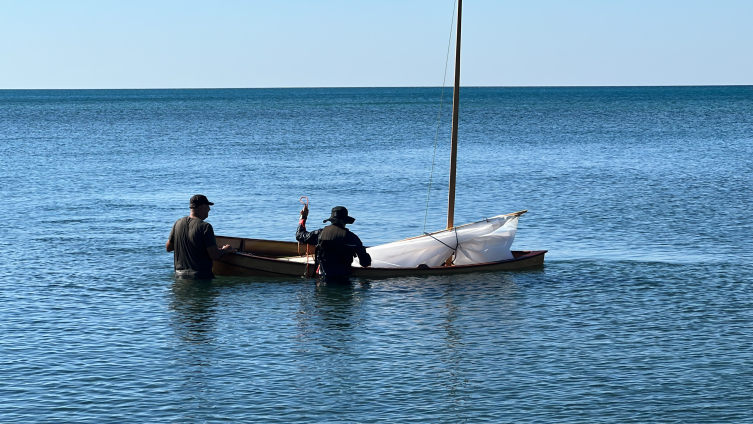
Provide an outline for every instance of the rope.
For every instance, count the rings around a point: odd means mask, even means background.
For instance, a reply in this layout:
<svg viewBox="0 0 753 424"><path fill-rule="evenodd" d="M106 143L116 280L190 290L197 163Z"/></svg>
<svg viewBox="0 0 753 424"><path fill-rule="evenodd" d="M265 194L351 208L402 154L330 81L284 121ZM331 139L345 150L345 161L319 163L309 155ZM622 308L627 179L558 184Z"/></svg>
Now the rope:
<svg viewBox="0 0 753 424"><path fill-rule="evenodd" d="M453 250L453 256L455 257L452 262L453 266L457 256L457 252L459 248L459 238L457 232L457 227L454 227L453 229L455 233L456 237L456 245L454 248L433 236L432 234L426 233L424 234L430 237L444 245L450 249Z"/></svg>
<svg viewBox="0 0 753 424"><path fill-rule="evenodd" d="M444 74L438 115L437 124L435 135L435 142L430 175L430 179L427 198L423 228L423 232L426 233L426 223L428 215L428 210L430 198L432 182L433 180L433 172L438 141L438 136L441 120L441 114L443 103L443 97L446 81L446 76L452 37L452 30L454 26L454 22L456 6L456 0L453 4L453 11L449 38L448 40L448 44Z"/></svg>
<svg viewBox="0 0 753 424"><path fill-rule="evenodd" d="M308 245L306 245L306 264L304 278L308 278L309 272L308 274L309 260ZM299 198L299 202L303 204L307 207L308 207L309 203L309 199L305 196L303 196ZM301 244L299 240L298 242L297 251L298 251L299 257L303 257L303 254L301 254L300 249ZM302 200L305 199L305 202Z"/></svg>

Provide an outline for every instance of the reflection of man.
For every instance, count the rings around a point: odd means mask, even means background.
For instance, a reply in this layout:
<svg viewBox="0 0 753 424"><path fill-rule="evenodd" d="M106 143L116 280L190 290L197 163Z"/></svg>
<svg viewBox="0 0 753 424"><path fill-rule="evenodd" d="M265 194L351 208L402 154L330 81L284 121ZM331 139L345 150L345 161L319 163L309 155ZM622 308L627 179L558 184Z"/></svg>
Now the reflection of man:
<svg viewBox="0 0 753 424"><path fill-rule="evenodd" d="M221 250L217 247L212 225L204 221L208 216L212 203L203 195L194 195L190 200L190 215L176 221L170 233L166 246L168 252L174 251L174 261L175 275L179 277L200 279L207 278L214 278L212 271L213 260L217 260L226 254L235 251L230 245L225 245Z"/></svg>
<svg viewBox="0 0 753 424"><path fill-rule="evenodd" d="M307 204L301 211L301 215L296 235L297 241L316 246L316 260L319 264L319 273L327 283L347 283L352 272L352 262L354 257L358 256L361 266L366 267L371 266L371 258L364 247L359 237L345 228L346 224L351 224L356 220L349 216L346 208L338 205L332 209L331 217L323 222L331 221L331 225L311 232L306 232L305 223L308 213Z"/></svg>

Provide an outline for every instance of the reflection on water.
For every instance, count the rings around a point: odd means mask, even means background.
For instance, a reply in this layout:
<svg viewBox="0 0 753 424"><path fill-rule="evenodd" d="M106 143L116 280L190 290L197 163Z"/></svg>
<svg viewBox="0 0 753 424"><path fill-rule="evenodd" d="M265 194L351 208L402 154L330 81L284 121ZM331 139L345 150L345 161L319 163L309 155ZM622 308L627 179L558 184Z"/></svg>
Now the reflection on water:
<svg viewBox="0 0 753 424"><path fill-rule="evenodd" d="M211 280L200 280L176 279L171 288L173 294L170 304L170 309L174 311L172 326L178 338L189 344L195 344L210 343L213 339L212 333L216 322L215 311L217 307L217 298L218 292L213 286Z"/></svg>
<svg viewBox="0 0 753 424"><path fill-rule="evenodd" d="M440 384L446 389L449 400L459 405L465 400L460 391L468 381L463 372L461 367L463 344L462 332L457 322L459 313L462 307L458 302L456 295L456 286L453 284L448 284L444 286L444 292L442 298L442 317L439 325L444 332L444 347L440 350L439 357L444 367L440 370L440 375L444 375Z"/></svg>
<svg viewBox="0 0 753 424"><path fill-rule="evenodd" d="M314 295L315 309L317 312L317 321L323 325L321 329L336 330L346 330L357 325L359 323L353 319L358 316L357 309L362 301L363 291L369 286L359 284L357 287L352 284L328 284L320 282L317 283Z"/></svg>
<svg viewBox="0 0 753 424"><path fill-rule="evenodd" d="M349 348L349 344L353 339L353 335L348 331L355 329L360 325L362 318L360 308L366 291L370 286L368 282L357 281L352 284L328 284L318 281L313 287L313 292L302 293L299 297L300 307L295 319L299 330L298 341L304 345L315 341L322 347L333 352L346 353ZM311 346L303 347L303 351L311 351Z"/></svg>
<svg viewBox="0 0 753 424"><path fill-rule="evenodd" d="M189 404L192 410L212 410L212 401L208 396L212 389L214 377L211 367L216 360L216 326L218 310L218 292L210 280L175 279L172 288L172 295L169 307L173 312L170 323L178 343L175 350L173 361L180 371L176 375L179 379L179 388L183 395L181 403ZM183 419L191 420L192 417L183 415Z"/></svg>

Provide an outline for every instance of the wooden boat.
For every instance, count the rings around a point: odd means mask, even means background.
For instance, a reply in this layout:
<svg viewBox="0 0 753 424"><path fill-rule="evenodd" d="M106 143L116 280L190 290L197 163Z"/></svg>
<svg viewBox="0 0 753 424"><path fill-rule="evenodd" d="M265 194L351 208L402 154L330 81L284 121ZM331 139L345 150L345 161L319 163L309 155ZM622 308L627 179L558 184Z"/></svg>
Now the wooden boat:
<svg viewBox="0 0 753 424"><path fill-rule="evenodd" d="M313 263L309 264L289 260L293 258L298 258L298 244L294 242L216 236L218 245L229 244L239 251L234 254L229 254L214 262L213 272L217 275L242 276L313 277L315 272ZM477 264L433 267L420 266L415 268L354 268L354 277L369 278L382 278L421 275L443 275L490 271L513 270L543 265L545 251L512 251L514 259L502 261Z"/></svg>
<svg viewBox="0 0 753 424"><path fill-rule="evenodd" d="M264 240L234 237L216 236L217 242L220 246L228 244L235 248L237 252L223 256L220 260L214 262L213 271L216 275L231 276L269 276L292 277L314 277L315 271L312 256L310 263L300 261L299 245L295 242ZM512 259L490 262L465 265L452 265L451 257L441 266L430 267L424 264L412 268L400 267L383 268L377 267L354 267L354 277L371 278L380 278L419 275L445 275L489 271L513 270L543 265L546 251L512 251ZM450 173L449 184L447 229L442 231L452 230L465 226L454 226L454 213L459 109L461 25L462 15L462 0L458 0L456 38L455 72L453 96ZM313 255L313 246L306 246L309 255ZM509 215L519 216L527 211L521 211Z"/></svg>

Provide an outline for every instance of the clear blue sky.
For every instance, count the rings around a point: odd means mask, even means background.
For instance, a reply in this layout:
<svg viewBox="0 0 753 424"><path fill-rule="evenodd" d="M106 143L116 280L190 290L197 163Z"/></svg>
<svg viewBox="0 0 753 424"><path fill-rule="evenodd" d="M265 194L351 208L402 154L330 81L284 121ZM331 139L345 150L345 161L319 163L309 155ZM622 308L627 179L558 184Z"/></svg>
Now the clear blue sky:
<svg viewBox="0 0 753 424"><path fill-rule="evenodd" d="M0 0L0 88L125 88L427 86L441 86L454 0L228 0L198 1ZM753 84L753 0L626 0L622 1L596 0L464 0L462 85L478 86L661 85Z"/></svg>

